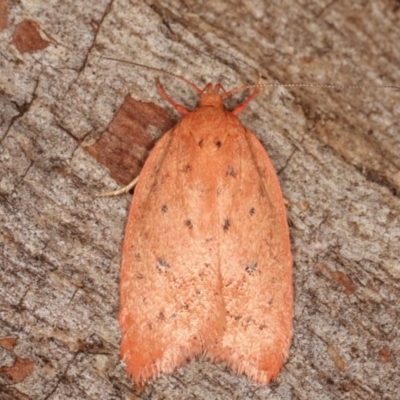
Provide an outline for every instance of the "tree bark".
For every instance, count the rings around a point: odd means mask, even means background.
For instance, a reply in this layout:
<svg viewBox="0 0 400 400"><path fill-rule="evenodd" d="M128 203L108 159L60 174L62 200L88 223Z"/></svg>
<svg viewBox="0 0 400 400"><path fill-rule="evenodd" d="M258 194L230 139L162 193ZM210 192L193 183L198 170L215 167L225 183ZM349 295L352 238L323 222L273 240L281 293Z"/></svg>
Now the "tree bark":
<svg viewBox="0 0 400 400"><path fill-rule="evenodd" d="M161 135L179 115L156 94L156 76L177 102L194 108L197 96L186 85L148 66L180 74L202 88L208 82L220 82L227 90L256 82L260 71L265 83L300 83L360 85L400 85L400 7L398 1L363 2L287 0L272 2L254 0L201 2L186 0L130 0L10 2L1 1L0 52L1 73L0 166L1 279L0 294L0 397L6 399L178 399L394 399L399 397L400 239L400 144L399 133L400 97L397 89L304 87L266 87L241 115L242 123L260 138L276 167L287 203L293 249L295 298L294 336L288 360L275 383L261 387L221 366L195 359L169 376L163 375L147 384L142 392L134 388L119 358L118 281L122 240L131 194L105 199L95 195L115 188L138 173L154 138ZM117 136L118 143L112 156L102 156ZM127 177L122 165L132 168ZM139 131L149 138L136 139ZM122 61L144 64L137 67Z"/></svg>

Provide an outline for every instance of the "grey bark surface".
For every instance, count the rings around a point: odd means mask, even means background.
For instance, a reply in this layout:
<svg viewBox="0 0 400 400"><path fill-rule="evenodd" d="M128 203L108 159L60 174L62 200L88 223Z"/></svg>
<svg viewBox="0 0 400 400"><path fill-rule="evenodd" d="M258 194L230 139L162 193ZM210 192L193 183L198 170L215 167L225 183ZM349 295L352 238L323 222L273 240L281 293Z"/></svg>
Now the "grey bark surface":
<svg viewBox="0 0 400 400"><path fill-rule="evenodd" d="M117 188L108 171L82 149L100 137L128 92L134 99L167 107L155 90L155 78L159 76L176 101L192 108L196 103L195 94L183 84L150 69L107 60L102 57L135 62L180 74L202 88L209 81L222 83L226 89L256 82L259 70L269 82L293 83L400 84L400 9L399 1L239 0L229 2L109 0L96 1L58 0L38 2L24 0L8 3L8 27L0 33L0 254L1 274L0 297L0 338L18 339L13 351L0 346L0 366L12 366L17 356L34 362L34 372L17 384L1 373L0 398L9 399L266 399L400 399L400 305L400 93L392 89L339 90L319 88L265 88L240 117L243 123L261 139L276 168L288 206L294 259L295 308L294 313L294 336L289 358L277 380L268 386L259 386L221 366L195 359L172 374L149 382L143 392L136 393L119 357L120 332L117 320L119 305L118 281L123 233L131 197L97 198L95 194ZM14 26L25 18L36 21L50 44L45 50L20 54L11 43ZM170 108L171 117L178 118L178 114Z"/></svg>

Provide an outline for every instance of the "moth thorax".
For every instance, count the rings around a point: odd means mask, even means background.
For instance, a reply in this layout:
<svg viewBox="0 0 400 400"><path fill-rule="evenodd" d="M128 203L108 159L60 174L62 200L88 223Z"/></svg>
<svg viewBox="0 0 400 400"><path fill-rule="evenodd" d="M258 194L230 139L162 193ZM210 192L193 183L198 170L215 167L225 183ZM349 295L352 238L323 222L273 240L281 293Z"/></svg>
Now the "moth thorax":
<svg viewBox="0 0 400 400"><path fill-rule="evenodd" d="M223 102L221 96L217 93L203 93L201 96L199 107L210 107L223 108Z"/></svg>

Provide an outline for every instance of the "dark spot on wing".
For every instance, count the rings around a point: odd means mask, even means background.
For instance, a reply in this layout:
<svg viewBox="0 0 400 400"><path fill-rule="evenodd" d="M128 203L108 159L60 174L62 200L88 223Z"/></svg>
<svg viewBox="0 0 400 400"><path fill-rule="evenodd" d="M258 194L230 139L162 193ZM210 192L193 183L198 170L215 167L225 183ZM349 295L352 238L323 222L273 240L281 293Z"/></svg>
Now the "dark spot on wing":
<svg viewBox="0 0 400 400"><path fill-rule="evenodd" d="M257 268L257 262L253 261L251 261L246 265L245 270L246 272L251 275Z"/></svg>
<svg viewBox="0 0 400 400"><path fill-rule="evenodd" d="M230 223L229 219L225 219L223 226L223 229L225 232L228 231L229 227L230 227Z"/></svg>
<svg viewBox="0 0 400 400"><path fill-rule="evenodd" d="M164 204L161 209L163 213L166 213L168 211L168 207L167 204Z"/></svg>
<svg viewBox="0 0 400 400"><path fill-rule="evenodd" d="M135 258L137 261L141 260L141 254L139 253L135 253Z"/></svg>
<svg viewBox="0 0 400 400"><path fill-rule="evenodd" d="M268 302L269 305L272 305L273 303L273 298L272 296Z"/></svg>
<svg viewBox="0 0 400 400"><path fill-rule="evenodd" d="M185 224L189 229L193 229L193 225L191 220L190 219L186 219L188 220L185 220Z"/></svg>
<svg viewBox="0 0 400 400"><path fill-rule="evenodd" d="M149 322L147 325L148 325L149 330L152 330L152 326L153 328L152 323Z"/></svg>
<svg viewBox="0 0 400 400"><path fill-rule="evenodd" d="M143 279L143 277L144 277L142 273L138 273L137 275L137 279Z"/></svg>
<svg viewBox="0 0 400 400"><path fill-rule="evenodd" d="M253 216L254 215L256 210L255 209L254 207L251 207L249 211L250 215Z"/></svg>
<svg viewBox="0 0 400 400"><path fill-rule="evenodd" d="M157 264L157 269L162 272L167 272L167 271L170 267L168 263L167 263L165 259L158 259Z"/></svg>
<svg viewBox="0 0 400 400"><path fill-rule="evenodd" d="M188 164L187 165L183 167L182 171L185 173L187 173L191 171L192 167Z"/></svg>
<svg viewBox="0 0 400 400"><path fill-rule="evenodd" d="M236 178L237 174L233 167L232 166L228 166L226 174L227 176L231 176L235 178Z"/></svg>
<svg viewBox="0 0 400 400"><path fill-rule="evenodd" d="M222 144L221 141L219 141L219 140L215 142L215 144L218 150L220 148Z"/></svg>
<svg viewBox="0 0 400 400"><path fill-rule="evenodd" d="M158 319L161 320L165 320L165 316L163 312L161 310L160 313L158 315Z"/></svg>
<svg viewBox="0 0 400 400"><path fill-rule="evenodd" d="M203 146L203 139L202 139L198 142L198 145L201 149Z"/></svg>

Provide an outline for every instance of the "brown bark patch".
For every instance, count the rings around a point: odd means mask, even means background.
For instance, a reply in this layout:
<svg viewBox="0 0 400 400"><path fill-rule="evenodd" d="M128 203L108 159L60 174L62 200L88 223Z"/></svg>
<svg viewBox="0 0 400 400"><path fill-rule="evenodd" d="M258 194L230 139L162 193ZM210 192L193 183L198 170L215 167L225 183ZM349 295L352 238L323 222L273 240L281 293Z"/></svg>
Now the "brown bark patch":
<svg viewBox="0 0 400 400"><path fill-rule="evenodd" d="M40 36L39 29L40 28L39 24L34 21L30 20L25 20L20 23L16 25L13 35L12 42L17 49L21 54L26 52L31 53L44 49L48 46L49 42L45 40Z"/></svg>
<svg viewBox="0 0 400 400"><path fill-rule="evenodd" d="M322 273L326 276L328 277L328 276L335 282L339 284L344 287L344 292L346 295L350 295L354 293L357 289L358 287L357 286L348 275L340 271L331 271L329 267L327 265L323 264L317 264L315 267L318 271Z"/></svg>
<svg viewBox="0 0 400 400"><path fill-rule="evenodd" d="M10 351L14 351L13 350L15 346L17 341L16 339L11 337L6 337L8 338L4 338L0 339L0 346Z"/></svg>
<svg viewBox="0 0 400 400"><path fill-rule="evenodd" d="M0 373L6 376L14 383L18 383L24 380L25 378L33 373L35 363L28 359L21 358L17 356L13 365L9 367L4 366L0 368Z"/></svg>
<svg viewBox="0 0 400 400"><path fill-rule="evenodd" d="M385 346L378 352L380 359L380 361L383 363L388 363L390 360L390 350L389 346Z"/></svg>
<svg viewBox="0 0 400 400"><path fill-rule="evenodd" d="M152 103L145 103L137 101L127 95L122 105L119 109L108 127L94 145L85 147L85 150L95 158L100 163L108 168L112 177L120 184L126 185L134 179L139 174L142 167L154 142L150 133L154 128L159 131L164 132L172 126L172 122L167 113L164 109Z"/></svg>
<svg viewBox="0 0 400 400"><path fill-rule="evenodd" d="M0 32L7 28L8 26L8 12L7 1L5 0L0 0Z"/></svg>
<svg viewBox="0 0 400 400"><path fill-rule="evenodd" d="M349 276L340 271L334 271L330 273L332 274L331 275L332 279L344 287L345 291L344 291L346 295L350 295L354 293L357 289L357 287L353 282Z"/></svg>
<svg viewBox="0 0 400 400"><path fill-rule="evenodd" d="M327 351L328 353L331 357L336 366L339 370L340 372L344 372L346 368L345 365L345 364L342 358L336 350L330 345L328 345Z"/></svg>

